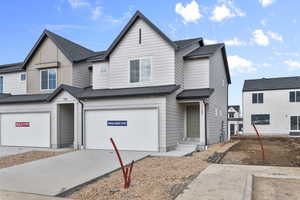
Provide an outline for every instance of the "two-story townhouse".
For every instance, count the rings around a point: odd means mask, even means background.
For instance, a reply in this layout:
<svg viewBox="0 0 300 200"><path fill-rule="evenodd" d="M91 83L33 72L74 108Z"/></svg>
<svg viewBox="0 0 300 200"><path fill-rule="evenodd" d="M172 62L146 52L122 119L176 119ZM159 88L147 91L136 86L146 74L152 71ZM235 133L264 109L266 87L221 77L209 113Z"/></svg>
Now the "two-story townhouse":
<svg viewBox="0 0 300 200"><path fill-rule="evenodd" d="M243 120L241 114L240 105L229 105L228 108L228 132L231 136L232 135L242 134L243 126Z"/></svg>
<svg viewBox="0 0 300 200"><path fill-rule="evenodd" d="M175 149L182 144L188 144L197 148L227 140L227 121L228 85L231 81L224 44L204 45L202 38L172 41L138 10L106 51L94 52L48 31L44 32L20 67L27 74L26 89L26 94L13 94L9 90L0 98L1 134L1 145L26 146L60 147L72 144L75 148L104 149L112 149L109 138L114 138L118 145L119 149L126 150L161 151L167 151Z"/></svg>
<svg viewBox="0 0 300 200"><path fill-rule="evenodd" d="M300 134L300 108L299 104L300 100L300 77L284 77L280 78L265 78L245 81L243 89L243 114L244 134L255 134L252 124L255 124L259 132L263 135L287 135L294 136Z"/></svg>

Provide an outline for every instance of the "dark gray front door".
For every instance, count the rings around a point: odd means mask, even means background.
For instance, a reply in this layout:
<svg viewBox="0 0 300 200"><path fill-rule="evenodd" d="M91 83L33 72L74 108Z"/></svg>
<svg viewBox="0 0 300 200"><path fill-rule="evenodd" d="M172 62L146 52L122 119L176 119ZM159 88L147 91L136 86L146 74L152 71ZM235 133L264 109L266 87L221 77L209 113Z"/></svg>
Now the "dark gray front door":
<svg viewBox="0 0 300 200"><path fill-rule="evenodd" d="M235 125L234 124L230 124L230 134L233 135L234 135L235 127Z"/></svg>
<svg viewBox="0 0 300 200"><path fill-rule="evenodd" d="M195 104L196 105L187 105L186 109L187 123L187 137L190 138L199 138L200 136L200 118L199 109L199 105Z"/></svg>

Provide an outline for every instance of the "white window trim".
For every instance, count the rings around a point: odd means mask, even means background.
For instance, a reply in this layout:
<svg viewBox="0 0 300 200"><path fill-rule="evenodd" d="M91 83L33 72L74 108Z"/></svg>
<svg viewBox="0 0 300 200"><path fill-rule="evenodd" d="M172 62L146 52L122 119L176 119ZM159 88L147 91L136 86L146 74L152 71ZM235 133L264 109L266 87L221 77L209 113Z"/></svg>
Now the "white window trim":
<svg viewBox="0 0 300 200"><path fill-rule="evenodd" d="M139 84L150 83L152 80L152 76L153 70L152 72L153 67L152 62L152 57L134 57L129 59L128 60L128 83L131 84ZM140 61L143 59L149 59L150 61L150 76L148 81L131 82L130 81L130 61L135 60L139 60L139 70L140 68ZM139 78L141 81L141 74L140 72L139 74ZM141 72L141 70L139 71Z"/></svg>
<svg viewBox="0 0 300 200"><path fill-rule="evenodd" d="M5 92L4 81L4 76L2 74L0 77L2 77L3 82L2 87L2 93L0 91L0 94L6 93Z"/></svg>
<svg viewBox="0 0 300 200"><path fill-rule="evenodd" d="M298 125L298 117L300 117L299 115L291 115L289 118L289 123L290 121L289 126L290 132L299 132L300 131L300 127L299 126L297 130L291 130L291 117L297 117L297 127Z"/></svg>
<svg viewBox="0 0 300 200"><path fill-rule="evenodd" d="M57 69L55 68L46 68L48 69L44 69L40 70L40 90L43 91L52 91L56 89L57 87ZM54 70L56 74L56 87L53 89L46 89L42 89L42 71L48 71L49 70ZM48 74L48 88L49 88L49 72Z"/></svg>
<svg viewBox="0 0 300 200"><path fill-rule="evenodd" d="M26 81L27 80L27 76L26 72L24 72L20 74L20 81ZM25 80L22 80L22 75L25 75Z"/></svg>

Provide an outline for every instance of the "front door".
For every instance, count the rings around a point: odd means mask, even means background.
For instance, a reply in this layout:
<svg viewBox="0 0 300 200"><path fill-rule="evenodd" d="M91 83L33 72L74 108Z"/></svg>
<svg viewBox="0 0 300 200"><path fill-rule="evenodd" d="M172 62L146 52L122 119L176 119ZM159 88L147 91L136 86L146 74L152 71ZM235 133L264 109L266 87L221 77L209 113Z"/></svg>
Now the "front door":
<svg viewBox="0 0 300 200"><path fill-rule="evenodd" d="M235 125L234 124L230 124L230 134L233 135L234 135L235 127Z"/></svg>
<svg viewBox="0 0 300 200"><path fill-rule="evenodd" d="M187 105L186 110L187 134L187 138L199 138L200 136L200 117L199 108L199 104L194 104L196 105Z"/></svg>

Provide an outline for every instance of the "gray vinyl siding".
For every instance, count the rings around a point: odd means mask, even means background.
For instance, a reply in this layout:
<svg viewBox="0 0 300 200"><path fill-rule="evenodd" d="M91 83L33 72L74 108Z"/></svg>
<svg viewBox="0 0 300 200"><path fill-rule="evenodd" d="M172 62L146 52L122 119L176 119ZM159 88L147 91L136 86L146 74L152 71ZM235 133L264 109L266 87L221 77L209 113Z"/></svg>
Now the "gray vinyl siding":
<svg viewBox="0 0 300 200"><path fill-rule="evenodd" d="M209 68L210 63L209 59L205 58L204 59L190 60L185 61L184 66L184 89L188 89L209 88L210 78L210 66Z"/></svg>
<svg viewBox="0 0 300 200"><path fill-rule="evenodd" d="M143 20L139 19L136 22L113 51L110 56L109 61L110 74L109 75L109 88L141 87L142 86L167 85L175 83L175 51L173 47L168 43L156 32L147 24ZM151 80L146 82L140 83L129 83L129 60L138 58L150 58L152 66L151 69ZM142 31L142 42L143 43L139 44L139 31L140 27Z"/></svg>
<svg viewBox="0 0 300 200"><path fill-rule="evenodd" d="M221 50L218 50L214 55L210 57L210 88L214 88L214 93L210 96L208 105L207 116L207 132L208 144L212 144L220 142L222 120L224 124L223 128L225 136L227 136L227 116L228 94L228 84L225 71ZM224 80L224 86L222 85ZM217 115L215 114L217 110Z"/></svg>
<svg viewBox="0 0 300 200"><path fill-rule="evenodd" d="M92 82L93 89L99 89L108 88L109 78L109 63L107 62L100 62L96 63L93 63L93 84ZM108 67L106 72L101 72L101 66L103 65L107 65L107 67Z"/></svg>
<svg viewBox="0 0 300 200"><path fill-rule="evenodd" d="M77 63L73 64L73 69L72 73L73 79L73 86L77 87L81 87L82 88L90 86L90 74L89 66L93 66L90 63L86 62L80 62L82 63Z"/></svg>
<svg viewBox="0 0 300 200"><path fill-rule="evenodd" d="M19 72L17 73L12 73L0 74L3 78L3 93L9 93L13 95L26 94L26 80L22 81L21 78L21 74L27 72Z"/></svg>
<svg viewBox="0 0 300 200"><path fill-rule="evenodd" d="M181 90L179 90L167 96L166 101L166 135L167 145L169 149L167 150L171 150L175 148L175 147L178 143L183 137L184 131L184 105L182 104L177 103L176 96Z"/></svg>
<svg viewBox="0 0 300 200"><path fill-rule="evenodd" d="M159 151L166 151L167 149L166 123L166 99L165 95L160 97L141 97L119 98L111 98L95 100L89 100L84 102L84 108L86 112L86 110L109 109L126 109L133 108L131 109L146 108L151 108L155 107L158 108L158 118L159 132L158 130L159 138Z"/></svg>
<svg viewBox="0 0 300 200"><path fill-rule="evenodd" d="M183 56L198 48L200 46L199 43L197 43L185 49L181 50L177 52L176 51L175 58L175 83L178 85L182 85L180 86L184 87L184 63Z"/></svg>

